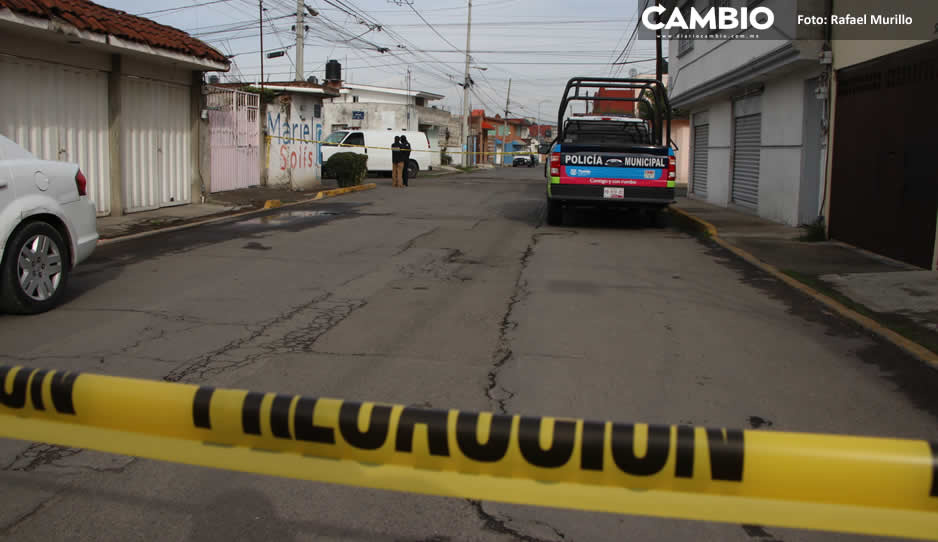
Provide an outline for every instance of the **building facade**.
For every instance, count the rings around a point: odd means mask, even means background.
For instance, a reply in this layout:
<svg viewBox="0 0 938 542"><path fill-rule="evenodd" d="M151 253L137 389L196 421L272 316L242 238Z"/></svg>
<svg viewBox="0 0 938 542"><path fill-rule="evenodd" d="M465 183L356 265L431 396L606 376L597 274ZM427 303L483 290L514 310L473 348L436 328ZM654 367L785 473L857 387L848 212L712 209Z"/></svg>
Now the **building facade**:
<svg viewBox="0 0 938 542"><path fill-rule="evenodd" d="M787 35L775 28L765 31L760 39L669 39L669 91L672 107L689 112L689 190L692 196L720 206L729 206L789 225L799 225L816 221L820 214L826 163L825 104L818 94L824 83L825 66L820 60L825 41L823 29L800 26L794 35ZM825 2L813 0L766 0L760 3L782 17L798 14L825 16ZM679 2L680 9L706 10L715 5L749 6L748 0L699 0Z"/></svg>
<svg viewBox="0 0 938 542"><path fill-rule="evenodd" d="M204 189L200 168L200 130L203 101L202 89L203 71L227 71L230 62L221 53L179 30L82 0L33 2L0 0L0 127L0 132L41 158L78 163L87 176L89 193L100 215L114 215L200 201Z"/></svg>
<svg viewBox="0 0 938 542"><path fill-rule="evenodd" d="M340 130L385 130L389 129L425 132L430 144L432 165L437 168L441 163L444 149L453 149L459 145L459 118L436 106L431 106L430 102L444 99L443 95L423 91L347 83L338 79L326 80L326 85L336 89L339 95L325 100L324 111L326 134Z"/></svg>
<svg viewBox="0 0 938 542"><path fill-rule="evenodd" d="M321 141L328 135L324 117L324 100L338 96L338 91L332 88L312 83L300 82L265 83L265 88L276 93L272 102L264 105L262 118L264 145L264 163L261 181L269 187L287 187L294 190L309 190L322 185Z"/></svg>

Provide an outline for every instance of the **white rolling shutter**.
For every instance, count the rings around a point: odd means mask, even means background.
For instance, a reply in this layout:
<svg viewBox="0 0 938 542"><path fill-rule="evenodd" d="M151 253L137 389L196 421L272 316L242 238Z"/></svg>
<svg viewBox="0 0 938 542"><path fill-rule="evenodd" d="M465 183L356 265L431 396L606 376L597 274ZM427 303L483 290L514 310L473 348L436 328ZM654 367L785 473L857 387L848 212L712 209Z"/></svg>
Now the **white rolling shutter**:
<svg viewBox="0 0 938 542"><path fill-rule="evenodd" d="M734 203L751 208L758 208L758 200L761 145L761 114L755 114L735 118L735 134L733 162L732 199Z"/></svg>
<svg viewBox="0 0 938 542"><path fill-rule="evenodd" d="M693 160L692 177L692 193L702 196L707 196L707 191L709 148L709 124L694 126Z"/></svg>
<svg viewBox="0 0 938 542"><path fill-rule="evenodd" d="M0 56L0 133L19 144L41 159L66 161L78 164L88 181L88 195L95 203L98 216L110 213L110 171L107 73L103 72L4 55Z"/></svg>
<svg viewBox="0 0 938 542"><path fill-rule="evenodd" d="M189 88L142 78L124 76L121 82L121 131L123 196L125 211L134 212L187 203L191 200L190 114L189 99Z"/></svg>

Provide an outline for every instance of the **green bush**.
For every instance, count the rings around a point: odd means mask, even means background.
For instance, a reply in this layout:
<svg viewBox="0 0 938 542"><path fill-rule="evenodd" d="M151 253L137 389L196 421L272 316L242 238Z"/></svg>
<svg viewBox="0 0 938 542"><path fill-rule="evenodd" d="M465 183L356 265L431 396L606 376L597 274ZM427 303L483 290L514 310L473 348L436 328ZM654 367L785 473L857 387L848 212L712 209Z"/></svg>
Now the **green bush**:
<svg viewBox="0 0 938 542"><path fill-rule="evenodd" d="M334 176L337 180L339 187L347 187L361 184L362 180L367 176L367 155L350 152L342 152L332 155L326 162L323 167L324 177L328 171L329 176Z"/></svg>

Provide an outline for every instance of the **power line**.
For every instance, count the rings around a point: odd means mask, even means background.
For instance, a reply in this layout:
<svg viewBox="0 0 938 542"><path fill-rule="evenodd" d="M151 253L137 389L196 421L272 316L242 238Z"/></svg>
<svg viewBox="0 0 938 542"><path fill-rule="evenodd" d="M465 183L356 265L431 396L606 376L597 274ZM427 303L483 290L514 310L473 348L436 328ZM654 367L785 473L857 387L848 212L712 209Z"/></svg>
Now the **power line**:
<svg viewBox="0 0 938 542"><path fill-rule="evenodd" d="M452 47L454 51L460 53L464 53L464 51L461 51L458 47L454 45L445 37L436 30L413 5L412 3L407 3L408 7L422 20L425 25L429 28L439 37L445 42Z"/></svg>
<svg viewBox="0 0 938 542"><path fill-rule="evenodd" d="M535 25L548 26L578 24L618 24L632 22L638 20L635 18L619 19L604 19L587 19L563 21L551 20L546 21L542 20L495 21L473 22L471 26L475 27L477 23L480 26L524 26L528 28ZM465 23L437 23L433 26L466 26ZM409 27L418 27L423 24L410 23L396 25L400 28Z"/></svg>
<svg viewBox="0 0 938 542"><path fill-rule="evenodd" d="M144 16L172 12L176 12L187 9L194 8L231 1L232 0L214 0L206 2L200 3L156 10L134 14L137 16Z"/></svg>

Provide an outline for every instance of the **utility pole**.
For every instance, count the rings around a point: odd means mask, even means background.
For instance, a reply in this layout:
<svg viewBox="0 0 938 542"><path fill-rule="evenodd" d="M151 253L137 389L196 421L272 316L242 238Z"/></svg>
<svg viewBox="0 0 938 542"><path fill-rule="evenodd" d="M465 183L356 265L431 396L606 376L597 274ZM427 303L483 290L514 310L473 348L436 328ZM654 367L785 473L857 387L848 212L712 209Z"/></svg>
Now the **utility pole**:
<svg viewBox="0 0 938 542"><path fill-rule="evenodd" d="M656 31L656 81L662 81L663 62L662 49L662 36L660 28ZM660 22L660 14L656 14L656 22ZM655 0L656 7L660 5L660 0Z"/></svg>
<svg viewBox="0 0 938 542"><path fill-rule="evenodd" d="M508 138L510 134L510 127L508 123L509 110L510 96L511 82L511 78L509 78L508 91L507 91L504 123L505 127L505 134L503 137L503 142L502 146L503 152L506 152L507 146ZM502 154L502 158L504 164L506 155Z"/></svg>
<svg viewBox="0 0 938 542"><path fill-rule="evenodd" d="M409 65L407 68L407 80L406 78L408 96L407 109L407 118L406 129L411 130L411 119L416 116L416 99L411 96L412 92L411 83L412 72Z"/></svg>
<svg viewBox="0 0 938 542"><path fill-rule="evenodd" d="M264 58L263 35L263 0L259 0L259 25L260 47L260 57L261 61L260 68L260 87L262 91L264 88Z"/></svg>
<svg viewBox="0 0 938 542"><path fill-rule="evenodd" d="M465 58L464 90L463 109L463 131L462 138L467 152L463 154L463 166L466 167L470 165L468 152L469 150L468 140L469 136L469 105L470 77L469 73L470 67L470 46L471 16L472 0L468 0L467 32Z"/></svg>
<svg viewBox="0 0 938 542"><path fill-rule="evenodd" d="M305 27L304 23L305 9L304 0L297 0L296 38L296 72L295 81L304 81L304 49Z"/></svg>

